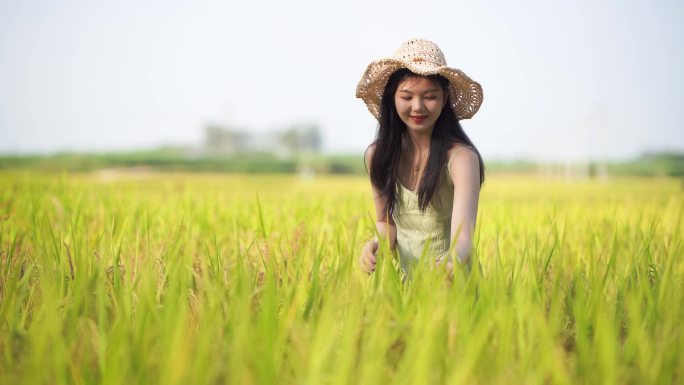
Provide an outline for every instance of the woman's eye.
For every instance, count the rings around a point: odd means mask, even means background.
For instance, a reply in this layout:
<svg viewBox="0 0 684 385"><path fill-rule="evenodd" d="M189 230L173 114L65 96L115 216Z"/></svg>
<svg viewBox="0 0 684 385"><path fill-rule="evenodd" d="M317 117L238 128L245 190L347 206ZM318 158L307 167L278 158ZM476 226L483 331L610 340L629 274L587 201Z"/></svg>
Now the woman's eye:
<svg viewBox="0 0 684 385"><path fill-rule="evenodd" d="M411 100L411 98L409 97L401 97L401 99L407 101Z"/></svg>
<svg viewBox="0 0 684 385"><path fill-rule="evenodd" d="M426 96L426 99L429 100L434 100L438 97L434 96Z"/></svg>

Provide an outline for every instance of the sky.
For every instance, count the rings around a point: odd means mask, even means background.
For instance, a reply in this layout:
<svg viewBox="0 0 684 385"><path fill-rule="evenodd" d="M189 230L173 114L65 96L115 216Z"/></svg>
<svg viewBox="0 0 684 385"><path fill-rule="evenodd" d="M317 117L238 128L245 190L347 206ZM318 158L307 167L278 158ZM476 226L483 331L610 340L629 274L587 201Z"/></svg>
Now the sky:
<svg viewBox="0 0 684 385"><path fill-rule="evenodd" d="M677 114L684 104L684 3L680 1L583 0L531 1L387 1L353 0L330 2L312 0L266 1L102 1L0 0L0 154L52 153L62 151L114 151L172 145L200 145L206 124L220 124L247 131L263 133L298 124L317 124L321 128L325 152L361 153L374 137L377 124L361 100L355 98L356 85L369 61L390 56L404 41L414 37L430 39L442 48L449 66L459 68L482 85L485 99L477 115L461 123L486 160L575 160L628 159L652 151L684 151L684 128Z"/></svg>

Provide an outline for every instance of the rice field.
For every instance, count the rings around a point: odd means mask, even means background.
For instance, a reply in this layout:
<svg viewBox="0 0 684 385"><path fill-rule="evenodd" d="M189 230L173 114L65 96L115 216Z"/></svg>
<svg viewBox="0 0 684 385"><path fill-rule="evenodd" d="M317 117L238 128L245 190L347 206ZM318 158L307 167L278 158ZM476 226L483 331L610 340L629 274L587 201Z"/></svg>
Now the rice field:
<svg viewBox="0 0 684 385"><path fill-rule="evenodd" d="M50 174L5 171L0 174L0 384L575 384L643 384L684 382L684 269L683 250L684 183L674 179L616 179L603 183L592 181L562 182L526 176L490 175L482 191L476 239L476 267L470 273L458 268L452 276L423 262L410 280L403 280L390 253L383 249L376 272L369 277L359 271L357 261L362 243L373 236L372 202L366 177L320 177L126 173Z"/></svg>

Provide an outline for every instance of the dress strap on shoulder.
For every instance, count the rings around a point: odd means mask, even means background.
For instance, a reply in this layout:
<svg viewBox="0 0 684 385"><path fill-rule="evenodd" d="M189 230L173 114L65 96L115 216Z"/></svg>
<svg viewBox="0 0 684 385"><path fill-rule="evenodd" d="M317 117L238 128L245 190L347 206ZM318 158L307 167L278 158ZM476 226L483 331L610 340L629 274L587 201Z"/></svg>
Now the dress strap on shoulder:
<svg viewBox="0 0 684 385"><path fill-rule="evenodd" d="M472 147L467 145L462 145L464 146L459 146L453 153L448 160L447 165L447 171L451 172L450 171L450 165L454 157L461 152L466 149L472 149Z"/></svg>

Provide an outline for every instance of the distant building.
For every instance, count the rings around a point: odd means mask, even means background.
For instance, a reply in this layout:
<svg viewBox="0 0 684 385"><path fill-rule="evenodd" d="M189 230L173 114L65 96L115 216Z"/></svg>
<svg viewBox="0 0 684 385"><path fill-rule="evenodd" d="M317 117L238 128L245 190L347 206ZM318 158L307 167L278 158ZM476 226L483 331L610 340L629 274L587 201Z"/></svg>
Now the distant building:
<svg viewBox="0 0 684 385"><path fill-rule="evenodd" d="M243 132L231 130L225 128L217 125L208 125L205 129L205 136L203 152L210 155L217 155L234 154L239 152L243 149L247 147L249 136Z"/></svg>
<svg viewBox="0 0 684 385"><path fill-rule="evenodd" d="M205 134L203 154L217 156L227 156L251 153L270 153L281 157L288 158L301 154L319 153L321 149L322 140L319 128L316 124L300 125L295 125L283 130L259 133L250 133L244 130L238 130L213 124L205 127Z"/></svg>

